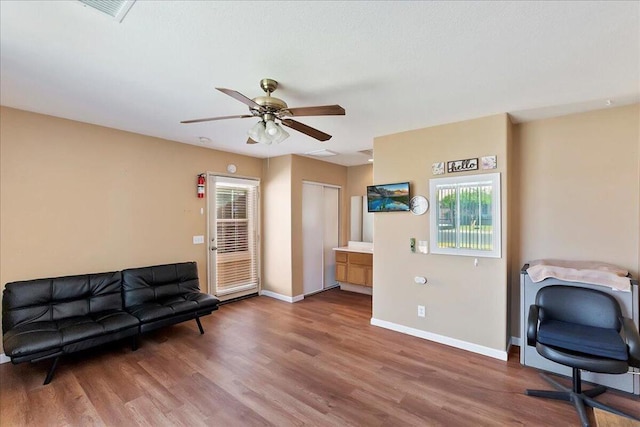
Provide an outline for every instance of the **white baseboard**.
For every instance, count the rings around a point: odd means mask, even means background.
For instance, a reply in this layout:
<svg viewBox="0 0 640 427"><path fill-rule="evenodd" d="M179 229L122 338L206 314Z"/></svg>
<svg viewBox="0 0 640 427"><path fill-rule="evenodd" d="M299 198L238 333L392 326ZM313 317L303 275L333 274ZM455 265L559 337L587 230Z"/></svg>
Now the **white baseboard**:
<svg viewBox="0 0 640 427"><path fill-rule="evenodd" d="M513 337L513 335L510 339L510 344L513 345L521 347L521 342L522 342L520 337Z"/></svg>
<svg viewBox="0 0 640 427"><path fill-rule="evenodd" d="M10 362L10 358L5 355L4 353L0 353L0 364L6 363Z"/></svg>
<svg viewBox="0 0 640 427"><path fill-rule="evenodd" d="M258 293L261 295L269 297L283 301L291 303L294 303L300 301L304 299L304 295L299 295L292 297L276 293L271 291L266 290L262 290Z"/></svg>
<svg viewBox="0 0 640 427"><path fill-rule="evenodd" d="M508 354L506 351L502 351L452 338L393 323L373 318L371 318L371 324L373 325L403 333L409 335L425 339L468 351L501 360L506 361L508 360Z"/></svg>

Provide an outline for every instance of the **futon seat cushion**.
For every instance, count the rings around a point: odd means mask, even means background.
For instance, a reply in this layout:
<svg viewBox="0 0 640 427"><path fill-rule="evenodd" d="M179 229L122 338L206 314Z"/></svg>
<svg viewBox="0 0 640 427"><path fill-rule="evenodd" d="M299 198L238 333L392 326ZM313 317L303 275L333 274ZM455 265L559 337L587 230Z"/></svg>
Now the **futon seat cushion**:
<svg viewBox="0 0 640 427"><path fill-rule="evenodd" d="M8 331L4 337L4 349L6 354L11 357L20 357L35 353L39 353L57 349L76 342L130 329L132 334L137 332L139 322L136 317L123 311L112 310L101 312L86 315L62 319L57 321L44 321L21 324Z"/></svg>
<svg viewBox="0 0 640 427"><path fill-rule="evenodd" d="M5 354L10 357L14 358L32 354L46 352L54 350L60 350L62 343L62 336L55 322L34 322L21 325L10 330L5 333L3 339L3 346Z"/></svg>
<svg viewBox="0 0 640 427"><path fill-rule="evenodd" d="M218 308L219 300L213 296L200 292L196 262L180 263L130 269L122 271L124 305L126 310L137 317L144 324L163 319L175 317L176 321L182 321L190 315L194 317L210 313Z"/></svg>
<svg viewBox="0 0 640 427"><path fill-rule="evenodd" d="M182 295L178 295L161 299L155 302L150 302L129 307L128 311L139 319L142 323L150 322L164 318L173 316L177 314L193 312L193 313L206 312L217 309L219 300L211 295L199 293L190 293Z"/></svg>
<svg viewBox="0 0 640 427"><path fill-rule="evenodd" d="M542 344L554 347L584 354L626 361L628 357L627 347L619 333L616 329L602 328L570 323L554 320L545 320L539 325L538 334L538 341Z"/></svg>

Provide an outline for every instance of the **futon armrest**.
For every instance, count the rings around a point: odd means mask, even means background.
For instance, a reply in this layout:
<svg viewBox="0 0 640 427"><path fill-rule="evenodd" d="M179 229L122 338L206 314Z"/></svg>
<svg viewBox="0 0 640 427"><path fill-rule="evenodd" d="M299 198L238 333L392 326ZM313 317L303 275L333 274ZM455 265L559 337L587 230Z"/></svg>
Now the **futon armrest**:
<svg viewBox="0 0 640 427"><path fill-rule="evenodd" d="M537 332L539 316L539 307L536 305L531 305L529 311L527 327L527 344L530 346L535 346L537 339Z"/></svg>
<svg viewBox="0 0 640 427"><path fill-rule="evenodd" d="M640 368L640 335L636 326L630 318L623 317L621 318L622 326L622 334L625 341L628 347L629 351L629 365Z"/></svg>

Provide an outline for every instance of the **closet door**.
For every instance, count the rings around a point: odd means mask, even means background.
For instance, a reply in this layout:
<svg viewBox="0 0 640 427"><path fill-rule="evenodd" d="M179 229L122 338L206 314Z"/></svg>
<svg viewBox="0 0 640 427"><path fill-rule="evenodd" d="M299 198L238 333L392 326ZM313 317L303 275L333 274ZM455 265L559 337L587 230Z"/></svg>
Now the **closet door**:
<svg viewBox="0 0 640 427"><path fill-rule="evenodd" d="M320 291L324 288L323 283L323 239L324 231L322 225L324 213L323 200L323 187L319 185L307 183L303 183L302 205L303 245L303 291L305 295Z"/></svg>
<svg viewBox="0 0 640 427"><path fill-rule="evenodd" d="M335 255L332 248L339 245L339 236L338 222L339 214L339 189L337 188L316 183L303 183L302 199L303 255L303 291L305 296L335 285Z"/></svg>

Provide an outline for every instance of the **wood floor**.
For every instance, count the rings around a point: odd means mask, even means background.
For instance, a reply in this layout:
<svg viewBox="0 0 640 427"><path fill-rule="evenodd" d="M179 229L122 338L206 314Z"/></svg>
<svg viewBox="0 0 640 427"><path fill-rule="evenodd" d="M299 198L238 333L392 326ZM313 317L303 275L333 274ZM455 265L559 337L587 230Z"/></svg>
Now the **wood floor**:
<svg viewBox="0 0 640 427"><path fill-rule="evenodd" d="M133 353L126 343L63 358L51 385L42 386L48 364L0 364L0 426L51 426L60 425L155 426L172 425L195 426L311 425L326 426L492 426L515 425L542 426L579 426L578 418L570 404L533 398L522 394L526 388L548 388L535 369L521 366L515 353L505 362L371 326L371 297L334 289L291 304L264 297L256 297L222 306L220 310L202 319L206 335L200 335L194 320L142 336L139 350ZM637 397L610 391L598 399L640 417L640 401Z"/></svg>

